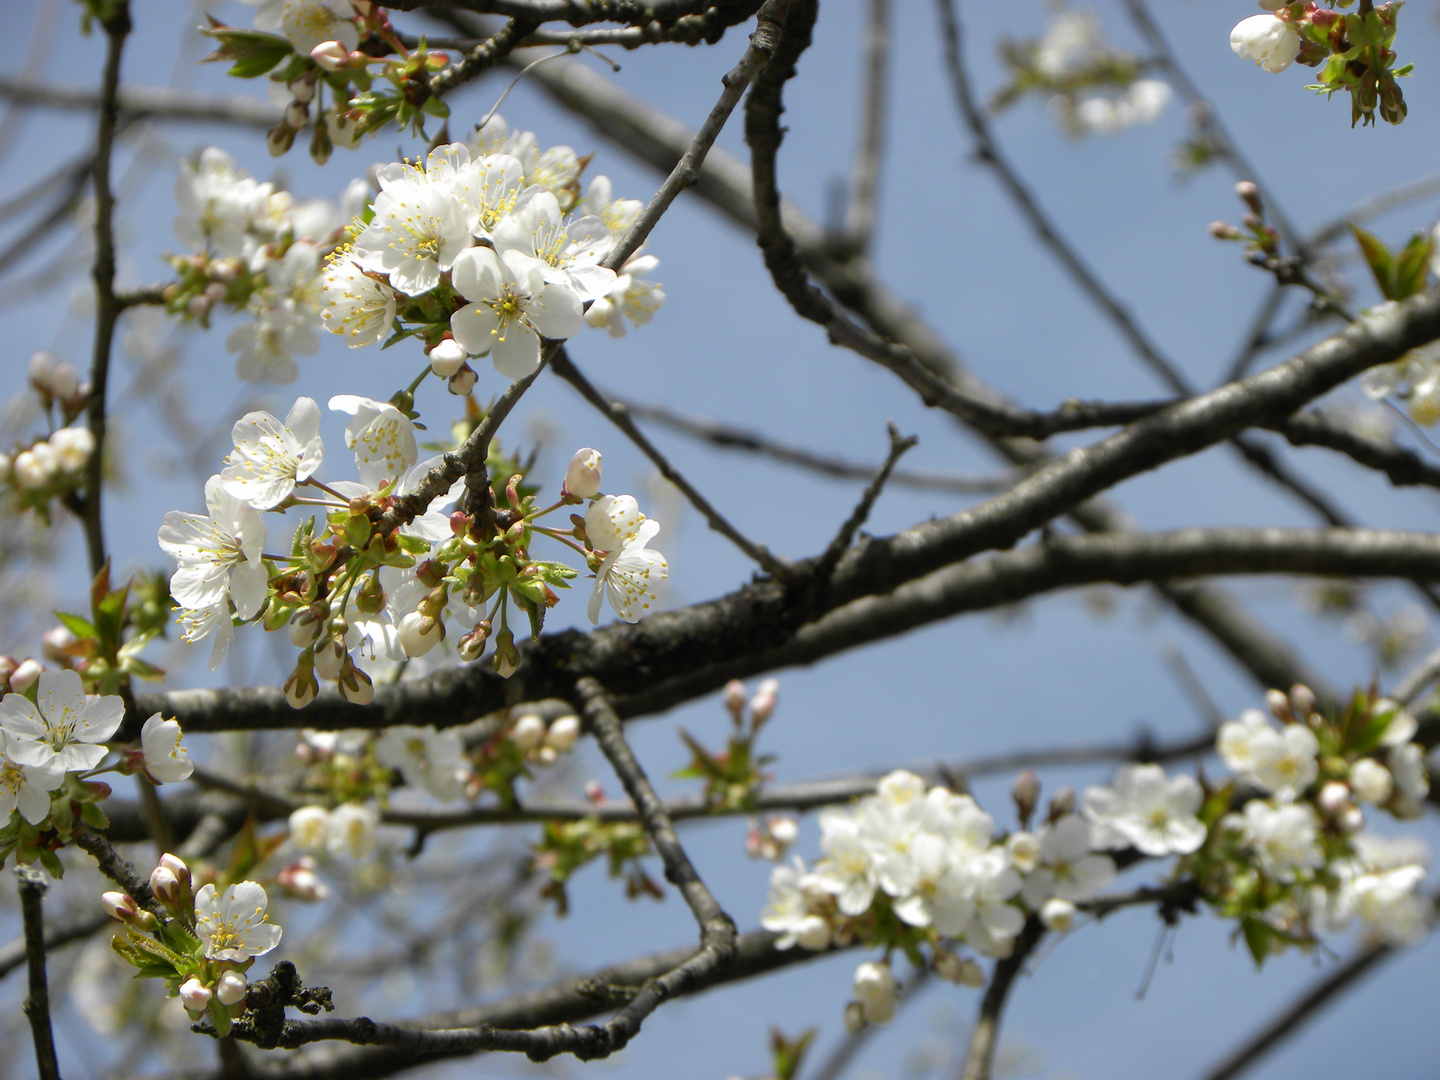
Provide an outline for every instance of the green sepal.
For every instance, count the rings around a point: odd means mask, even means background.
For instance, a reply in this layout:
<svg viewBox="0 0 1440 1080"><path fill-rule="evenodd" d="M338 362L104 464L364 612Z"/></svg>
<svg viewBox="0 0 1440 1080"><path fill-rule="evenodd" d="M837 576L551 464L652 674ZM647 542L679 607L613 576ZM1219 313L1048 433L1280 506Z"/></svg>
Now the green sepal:
<svg viewBox="0 0 1440 1080"><path fill-rule="evenodd" d="M63 878L63 866L57 852L48 848L40 848L38 852L38 857L41 864L53 879L59 880Z"/></svg>
<svg viewBox="0 0 1440 1080"><path fill-rule="evenodd" d="M422 107L422 111L427 114L442 119L447 119L450 115L450 107L440 98L432 96L426 99Z"/></svg>
<svg viewBox="0 0 1440 1080"><path fill-rule="evenodd" d="M218 998L212 998L208 1004L208 1010L215 1027L217 1036L223 1038L229 1034L231 1027L231 1018L227 1007L220 1002Z"/></svg>

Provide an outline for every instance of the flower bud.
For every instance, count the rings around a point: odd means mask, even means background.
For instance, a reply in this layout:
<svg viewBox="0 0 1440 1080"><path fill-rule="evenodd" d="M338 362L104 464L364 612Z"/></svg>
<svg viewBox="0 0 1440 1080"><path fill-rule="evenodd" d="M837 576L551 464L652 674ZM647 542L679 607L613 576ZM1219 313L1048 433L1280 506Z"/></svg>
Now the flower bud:
<svg viewBox="0 0 1440 1080"><path fill-rule="evenodd" d="M449 379L457 374L466 362L468 355L464 348L451 338L447 337L435 345L428 354L430 365L434 374L442 378Z"/></svg>
<svg viewBox="0 0 1440 1080"><path fill-rule="evenodd" d="M514 644L513 633L507 628L500 631L497 635L493 663L498 674L503 678L509 678L518 668L520 660L518 650Z"/></svg>
<svg viewBox="0 0 1440 1080"><path fill-rule="evenodd" d="M347 651L344 647L342 638L327 637L315 644L313 665L316 676L327 681L336 679L348 658Z"/></svg>
<svg viewBox="0 0 1440 1080"><path fill-rule="evenodd" d="M884 1024L893 1019L898 1005L899 984L887 961L865 961L857 967L851 990L862 1007L864 1019L873 1024Z"/></svg>
<svg viewBox="0 0 1440 1080"><path fill-rule="evenodd" d="M282 156L292 147L296 130L283 121L267 131L266 144L268 152L274 157Z"/></svg>
<svg viewBox="0 0 1440 1080"><path fill-rule="evenodd" d="M738 724L745 705L746 697L745 685L740 680L732 680L726 684L723 693L723 701L727 709Z"/></svg>
<svg viewBox="0 0 1440 1080"><path fill-rule="evenodd" d="M318 683L313 672L312 663L307 661L307 657L303 653L301 660L284 683L283 690L285 697L292 708L299 709L305 707L318 696Z"/></svg>
<svg viewBox="0 0 1440 1080"><path fill-rule="evenodd" d="M574 454L567 468L561 491L562 497L573 497L575 501L595 498L600 492L602 455L596 450L587 447L581 449Z"/></svg>
<svg viewBox="0 0 1440 1080"><path fill-rule="evenodd" d="M490 628L488 620L479 624L469 632L461 637L456 644L457 654L462 661L472 661L479 658L483 652Z"/></svg>
<svg viewBox="0 0 1440 1080"><path fill-rule="evenodd" d="M573 715L566 715L555 720L550 726L545 738L545 745L559 753L564 753L571 750L579 738L581 731L580 719Z"/></svg>
<svg viewBox="0 0 1440 1080"><path fill-rule="evenodd" d="M66 627L60 626L46 631L42 636L42 651L47 659L57 663L62 661L66 655L65 650L76 641L75 635Z"/></svg>
<svg viewBox="0 0 1440 1080"><path fill-rule="evenodd" d="M1303 684L1296 684L1290 691L1289 699L1298 717L1305 720L1317 711L1317 702L1314 692L1307 686Z"/></svg>
<svg viewBox="0 0 1440 1080"><path fill-rule="evenodd" d="M304 103L292 100L285 109L284 116L285 123L297 130L304 127L308 120L308 108Z"/></svg>
<svg viewBox="0 0 1440 1080"><path fill-rule="evenodd" d="M1273 717L1281 723L1289 723L1295 721L1288 696L1278 690L1270 689L1265 692L1264 698L1267 708Z"/></svg>
<svg viewBox="0 0 1440 1080"><path fill-rule="evenodd" d="M1027 826L1038 803L1041 788L1038 778L1032 769L1025 769L1017 777L1012 787L1012 798L1016 806L1018 818L1022 826Z"/></svg>
<svg viewBox="0 0 1440 1080"><path fill-rule="evenodd" d="M313 100L315 92L315 83L308 78L301 78L290 84L290 89L295 101L308 105Z"/></svg>
<svg viewBox="0 0 1440 1080"><path fill-rule="evenodd" d="M534 713L527 713L517 719L510 733L510 740L521 753L525 753L537 747L544 741L546 734L546 727L542 718Z"/></svg>
<svg viewBox="0 0 1440 1080"><path fill-rule="evenodd" d="M374 691L373 684L369 676L354 665L347 656L345 664L338 676L337 684L341 697L348 702L362 705L369 704L373 697Z"/></svg>
<svg viewBox="0 0 1440 1080"><path fill-rule="evenodd" d="M778 699L779 683L777 679L769 678L761 682L749 703L752 725L757 728L768 720L773 713Z"/></svg>
<svg viewBox="0 0 1440 1080"><path fill-rule="evenodd" d="M107 891L102 894L101 902L108 916L121 923L129 923L139 915L140 910L132 897L125 893L116 891Z"/></svg>
<svg viewBox="0 0 1440 1080"><path fill-rule="evenodd" d="M176 904L181 895L181 884L172 871L165 867L161 866L153 870L149 880L150 888L162 905L171 908Z"/></svg>
<svg viewBox="0 0 1440 1080"><path fill-rule="evenodd" d="M311 50L310 57L316 64L325 70L333 72L337 71L346 64L349 56L349 51L341 41L334 40L319 43Z"/></svg>
<svg viewBox="0 0 1440 1080"><path fill-rule="evenodd" d="M179 990L180 1001L192 1019L196 1019L206 1011L213 996L212 991L193 976L181 986Z"/></svg>
<svg viewBox="0 0 1440 1080"><path fill-rule="evenodd" d="M236 1005L244 1000L248 992L248 982L241 973L231 970L225 970L218 978L215 989L215 995L222 1004L228 1006Z"/></svg>
<svg viewBox="0 0 1440 1080"><path fill-rule="evenodd" d="M786 850L795 844L798 837L798 824L794 818L786 815L774 815L767 819L766 826L778 849L777 857L783 856Z"/></svg>
<svg viewBox="0 0 1440 1080"><path fill-rule="evenodd" d="M1054 932L1062 934L1070 932L1075 923L1077 912L1074 902L1058 897L1053 897L1045 902L1040 913L1041 920L1047 928Z"/></svg>
<svg viewBox="0 0 1440 1080"><path fill-rule="evenodd" d="M316 861L308 856L303 856L277 872L277 882L288 894L297 899L308 901L316 901L328 898L330 891L316 873ZM323 849L325 839L322 835L320 845Z"/></svg>
<svg viewBox="0 0 1440 1080"><path fill-rule="evenodd" d="M479 378L476 373L467 363L461 366L449 379L447 388L450 393L457 396L464 396L470 393Z"/></svg>
<svg viewBox="0 0 1440 1080"><path fill-rule="evenodd" d="M12 691L22 693L33 684L44 669L40 663L32 658L27 658L18 665L10 675L10 683Z"/></svg>
<svg viewBox="0 0 1440 1080"><path fill-rule="evenodd" d="M1329 781L1323 785L1317 799L1318 804L1328 815L1335 816L1350 810L1352 806L1350 788L1346 785L1337 781Z"/></svg>
<svg viewBox="0 0 1440 1080"><path fill-rule="evenodd" d="M1253 181L1239 181L1235 186L1235 193L1249 208L1253 212L1258 215L1263 214L1263 208L1260 201L1260 195L1258 187Z"/></svg>
<svg viewBox="0 0 1440 1080"><path fill-rule="evenodd" d="M1389 770L1373 759L1363 758L1352 765L1350 772L1350 784L1359 800L1380 806L1390 800L1394 789L1393 778Z"/></svg>
<svg viewBox="0 0 1440 1080"><path fill-rule="evenodd" d="M845 1007L843 1016L844 1026L849 1034L856 1035L864 1028L866 1023L862 1006L858 1002L851 1000Z"/></svg>
<svg viewBox="0 0 1440 1080"><path fill-rule="evenodd" d="M1064 816L1073 813L1076 805L1076 793L1073 787L1065 786L1057 790L1050 803L1047 819L1052 823Z"/></svg>
<svg viewBox="0 0 1440 1080"><path fill-rule="evenodd" d="M422 656L429 652L431 648L444 637L443 624L433 617L416 611L406 614L401 621L398 633L399 643L408 657L414 658Z"/></svg>

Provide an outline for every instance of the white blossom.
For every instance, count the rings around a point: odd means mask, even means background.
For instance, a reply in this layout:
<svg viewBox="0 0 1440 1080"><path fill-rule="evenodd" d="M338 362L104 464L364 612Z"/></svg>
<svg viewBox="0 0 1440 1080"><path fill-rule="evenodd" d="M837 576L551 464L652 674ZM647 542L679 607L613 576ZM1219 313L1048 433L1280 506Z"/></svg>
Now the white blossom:
<svg viewBox="0 0 1440 1080"><path fill-rule="evenodd" d="M221 473L226 491L257 509L268 509L277 506L289 497L297 483L308 480L321 465L323 458L323 443L319 434L320 415L317 403L307 396L296 400L282 425L271 413L260 411L249 412L232 427L234 451L226 457L227 466Z"/></svg>
<svg viewBox="0 0 1440 1080"><path fill-rule="evenodd" d="M571 285L582 301L596 300L613 290L617 279L615 272L600 264L613 247L613 238L605 223L598 216L586 216L564 223L556 196L545 190L533 198L522 208L496 225L492 238L497 252L514 249L542 263L542 274L548 282Z"/></svg>
<svg viewBox="0 0 1440 1080"><path fill-rule="evenodd" d="M373 850L377 843L378 811L370 804L344 803L329 813L327 847L331 855L348 855L355 859L361 859Z"/></svg>
<svg viewBox="0 0 1440 1080"><path fill-rule="evenodd" d="M457 798L469 773L465 761L463 744L453 731L440 732L433 727L396 726L387 729L375 743L376 758L382 764L401 772L408 784L424 788L438 799L446 801Z"/></svg>
<svg viewBox="0 0 1440 1080"><path fill-rule="evenodd" d="M321 315L326 326L332 333L344 335L348 347L361 347L382 341L391 330L396 316L397 302L395 291L386 283L368 274L351 256L351 249L347 246L336 250L327 261L321 280L325 304Z"/></svg>
<svg viewBox="0 0 1440 1080"><path fill-rule="evenodd" d="M142 727L141 738L146 774L157 783L168 783L185 779L192 775L194 767L182 742L182 732L177 720L163 720L162 713L157 712L148 719Z"/></svg>
<svg viewBox="0 0 1440 1080"><path fill-rule="evenodd" d="M1204 844L1206 829L1195 816L1203 797L1199 784L1190 776L1166 777L1161 766L1129 764L1119 768L1112 787L1094 787L1087 790L1083 802L1084 813L1095 827L1094 845L1101 850L1133 846L1145 855L1189 854Z"/></svg>
<svg viewBox="0 0 1440 1080"><path fill-rule="evenodd" d="M1259 866L1272 878L1284 884L1294 881L1298 870L1323 868L1326 860L1318 839L1319 822L1312 807L1307 803L1293 803L1276 806L1257 798L1246 804L1243 818L1245 840L1254 849Z"/></svg>
<svg viewBox="0 0 1440 1080"><path fill-rule="evenodd" d="M196 931L204 946L204 955L211 960L243 961L270 951L278 945L282 935L282 928L269 922L266 913L268 899L263 888L254 881L243 881L228 887L217 901L215 885L207 884L197 892L195 913Z"/></svg>
<svg viewBox="0 0 1440 1080"><path fill-rule="evenodd" d="M1291 23L1272 14L1259 14L1248 17L1235 26L1230 35L1231 48L1240 57L1251 59L1269 73L1279 73L1291 65L1298 55L1301 43L1298 31Z"/></svg>
<svg viewBox="0 0 1440 1080"><path fill-rule="evenodd" d="M7 821L16 809L29 824L40 825L50 813L51 801L49 793L60 787L64 781L65 771L58 757L47 764L39 766L18 764L4 753L0 752L0 822ZM0 732L0 751L8 742Z"/></svg>
<svg viewBox="0 0 1440 1080"><path fill-rule="evenodd" d="M223 608L226 596L232 597L241 619L249 619L259 611L267 592L267 572L261 560L265 536L264 522L260 512L225 489L223 477L216 475L208 479L205 490L208 517L176 511L167 512L158 536L160 547L180 564L171 581L172 596L186 609Z"/></svg>
<svg viewBox="0 0 1440 1080"><path fill-rule="evenodd" d="M365 269L388 275L390 285L397 291L413 297L429 292L439 284L441 271L450 270L457 257L470 246L471 236L462 202L449 191L414 176L381 169L379 177L382 188L374 203L374 218L354 240L352 260Z"/></svg>
<svg viewBox="0 0 1440 1080"><path fill-rule="evenodd" d="M108 753L103 743L114 734L124 717L124 703L119 695L86 699L79 674L70 669L48 669L40 675L36 705L19 693L8 694L0 702L0 725L5 737L4 753L16 764L47 768L54 764L62 773L94 769Z"/></svg>
<svg viewBox="0 0 1440 1080"><path fill-rule="evenodd" d="M345 430L346 446L355 450L356 464L362 483L372 490L378 489L385 481L399 478L416 463L417 451L413 422L392 404L354 395L336 395L327 402L330 409L353 415Z"/></svg>
<svg viewBox="0 0 1440 1080"><path fill-rule="evenodd" d="M451 277L454 287L469 303L450 316L452 337L473 356L488 352L498 374L513 380L530 375L540 366L540 337L561 340L571 337L582 325L582 301L572 285L546 282L541 262L516 250L495 251L478 247L467 249L456 258Z"/></svg>

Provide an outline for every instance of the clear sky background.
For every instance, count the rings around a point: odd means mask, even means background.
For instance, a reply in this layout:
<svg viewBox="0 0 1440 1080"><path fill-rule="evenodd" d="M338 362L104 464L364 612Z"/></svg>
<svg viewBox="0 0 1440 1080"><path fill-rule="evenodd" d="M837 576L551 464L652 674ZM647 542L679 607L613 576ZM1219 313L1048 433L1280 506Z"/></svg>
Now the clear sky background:
<svg viewBox="0 0 1440 1080"><path fill-rule="evenodd" d="M1177 649L1227 716L1259 703L1259 691L1204 639L1142 592L1112 592L1106 615L1076 593L942 625L781 677L781 705L763 740L784 782L1025 748L1195 734L1203 723L1165 658ZM887 145L875 255L881 278L954 347L980 378L1029 407L1052 408L1067 398L1145 399L1166 393L1033 238L973 149L951 101L932 4L895 0ZM795 318L769 282L755 244L692 194L683 195L649 240L668 299L653 322L618 342L588 331L569 346L577 365L615 396L750 428L850 460L879 461L888 419L921 439L904 466L952 474L996 469L991 454L869 362L829 346L820 330ZM1110 136L1067 139L1041 101L1027 100L995 120L996 137L1066 236L1192 382L1206 388L1221 380L1270 281L1205 227L1244 213L1221 167L1180 179L1171 156L1189 128L1173 100L1156 123ZM1333 962L1291 953L1260 972L1212 918L1185 919L1143 998L1136 1000L1160 923L1139 909L1080 930L1045 953L1013 995L1004 1034L1019 1076L1136 1078L1196 1076ZM1306 94L1307 69L1268 75L1230 52L1228 30L1254 6L1205 0L1157 0L1151 5L1178 58L1299 228L1309 233L1376 192L1436 173L1440 131L1440 28L1434 3L1414 1L1401 13L1401 59L1416 62L1403 126L1350 130L1348 101ZM144 386L122 358L113 384L122 481L108 500L108 536L117 570L164 565L154 536L167 509L198 510L237 416L259 406L283 415L298 394L388 397L419 370L411 352L348 349L331 337L286 388L237 382L221 316L212 330L178 335L181 358L161 386ZM592 1070L639 1080L763 1073L767 1026L820 1027L819 1055L839 1039L856 952L664 1007L625 1054ZM119 225L126 285L165 279L178 157L219 144L259 178L279 177L300 197L337 196L351 177L415 144L388 133L318 170L298 151L273 162L255 132L190 124L134 130L121 155ZM653 545L669 556L674 606L730 592L753 573L745 557L652 483L650 466L560 380L542 376L504 428L505 441L541 439L540 475L554 488L573 449L589 444L605 452L606 490L635 492L665 528ZM1433 940L1398 959L1251 1074L1256 1077L1433 1076L1440 1047ZM864 4L843 0L823 5L815 43L787 91L780 182L786 195L823 222L857 145ZM864 485L830 480L650 429L671 458L745 534L792 558L822 550ZM18 388L31 352L46 348L85 370L90 347L84 234L64 229L0 275L10 297L0 308L0 397ZM1225 524L1313 525L1310 513L1218 449L1129 482L1113 496L1146 529ZM618 884L588 872L572 886L572 916L542 923L561 963L575 971L694 940L693 922L678 897L624 904ZM261 84L227 81L219 67L198 65L202 11L248 26L252 8L139 0L125 81L263 97ZM868 1044L852 1076L911 1077L923 1052L946 1077L979 1001L977 992L938 985ZM716 47L663 46L621 56L620 86L696 126L746 45L734 32ZM15 5L0 68L78 87L97 85L102 40L77 36L78 4L38 0ZM1235 593L1341 688L1370 680L1376 660L1339 622L1316 616L1291 581L1234 582ZM42 112L7 116L0 146L0 200L88 146L93 121L85 113ZM523 83L501 109L510 124L588 154L621 195L647 200L660 179ZM1433 492L1397 494L1374 477L1314 450L1290 458L1366 525L1434 529ZM697 865L743 929L757 925L769 869L742 856L743 823L728 820L688 830ZM971 74L982 97L1001 85L997 39L1040 35L1049 13L1040 2L976 0L962 6ZM718 745L727 720L713 699L631 725L636 753L665 792L691 789L666 777L686 761L676 725ZM280 681L289 652L243 633L219 673L172 652L170 687ZM964 507L972 497L889 489L866 527L879 536ZM83 542L73 525L58 529L53 604L74 609L84 595ZM340 1007L381 1017L462 1005L397 982L389 999ZM498 76L467 86L450 100L457 134L488 110L504 85ZM1392 245L1436 220L1433 197L1370 223ZM1144 54L1120 3L1094 3L1110 41ZM326 475L349 478L340 415L329 415ZM1008 777L976 786L981 803L1009 827ZM204 438L179 435L150 402L162 390ZM452 415L452 400L427 388L416 405L441 429ZM1046 788L1108 780L1104 769L1045 772ZM1370 601L1382 616L1412 601L1403 588L1377 588ZM552 627L583 623L583 591L552 613ZM1376 300L1361 266L1345 267L1360 307ZM34 638L0 628L0 648L34 653ZM718 145L745 158L738 113ZM527 1073L527 1062L487 1060L480 1070ZM479 397L504 389L481 360ZM614 783L596 756L575 772ZM818 831L806 825L798 853L815 857ZM469 1062L435 1067L433 1075L473 1075ZM87 1029L72 1016L61 1032L77 1040Z"/></svg>

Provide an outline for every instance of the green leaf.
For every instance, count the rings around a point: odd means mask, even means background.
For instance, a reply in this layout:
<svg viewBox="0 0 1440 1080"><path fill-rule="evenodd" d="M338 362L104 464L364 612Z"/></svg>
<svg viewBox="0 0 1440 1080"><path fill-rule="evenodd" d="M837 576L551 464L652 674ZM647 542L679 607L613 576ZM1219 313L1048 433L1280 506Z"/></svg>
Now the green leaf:
<svg viewBox="0 0 1440 1080"><path fill-rule="evenodd" d="M1246 945L1258 967L1262 967L1265 960L1269 955L1271 943L1274 937L1273 928L1258 919L1246 917L1242 921L1242 930Z"/></svg>
<svg viewBox="0 0 1440 1080"><path fill-rule="evenodd" d="M1392 298L1398 300L1405 299L1424 290L1433 246L1431 239L1425 233L1416 233L1395 259L1394 266L1394 286L1396 295Z"/></svg>
<svg viewBox="0 0 1440 1080"><path fill-rule="evenodd" d="M427 114L442 119L447 119L450 115L450 107L440 98L434 96L427 98L421 110Z"/></svg>
<svg viewBox="0 0 1440 1080"><path fill-rule="evenodd" d="M247 79L263 76L273 69L285 56L286 52L280 52L249 57L236 61L228 70L227 74L233 77Z"/></svg>
<svg viewBox="0 0 1440 1080"><path fill-rule="evenodd" d="M87 638L95 636L95 630L91 623L78 616L58 611L52 612L63 626L78 638Z"/></svg>
<svg viewBox="0 0 1440 1080"><path fill-rule="evenodd" d="M38 851L39 861L49 874L58 881L63 877L63 865L55 851L47 848L43 848Z"/></svg>
<svg viewBox="0 0 1440 1080"><path fill-rule="evenodd" d="M1388 299L1397 299L1394 295L1395 281L1395 261L1385 244L1372 234L1351 224L1350 229L1360 247L1362 255L1369 266L1381 292Z"/></svg>

